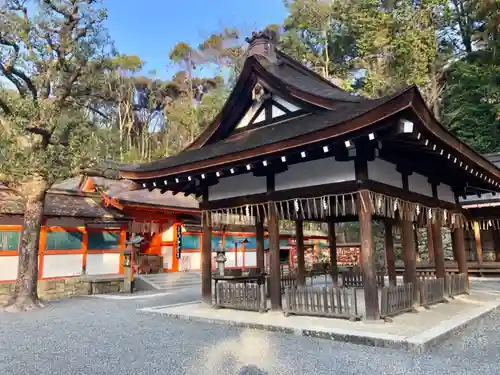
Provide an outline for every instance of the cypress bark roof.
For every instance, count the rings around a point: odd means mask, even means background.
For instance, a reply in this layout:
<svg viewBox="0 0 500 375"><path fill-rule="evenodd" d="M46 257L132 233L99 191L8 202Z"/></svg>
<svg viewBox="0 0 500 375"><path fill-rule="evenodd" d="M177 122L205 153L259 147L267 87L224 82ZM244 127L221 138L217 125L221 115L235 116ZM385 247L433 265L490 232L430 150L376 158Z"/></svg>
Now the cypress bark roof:
<svg viewBox="0 0 500 375"><path fill-rule="evenodd" d="M101 201L100 197L93 194L89 194L67 191L50 190L46 195L44 216L57 217L76 217L98 219L111 219L122 218L123 214L116 210L111 208L105 208L101 205ZM13 215L24 215L24 204L23 199L5 186L0 183L0 215L6 214Z"/></svg>

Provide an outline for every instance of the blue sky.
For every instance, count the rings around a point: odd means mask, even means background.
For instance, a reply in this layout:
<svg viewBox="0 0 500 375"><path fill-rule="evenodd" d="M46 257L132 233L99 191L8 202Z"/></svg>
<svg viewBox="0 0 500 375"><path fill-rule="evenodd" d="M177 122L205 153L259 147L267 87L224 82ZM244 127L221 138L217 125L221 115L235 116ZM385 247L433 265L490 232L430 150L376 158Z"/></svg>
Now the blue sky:
<svg viewBox="0 0 500 375"><path fill-rule="evenodd" d="M179 41L184 41L195 47L212 33L221 30L225 27L236 27L241 30L244 36L248 36L252 31L261 29L270 23L282 23L286 15L286 11L282 0L139 0L107 0L104 5L108 8L108 16L107 27L120 53L136 54L148 63L144 71L156 70L158 75L163 78L169 78L174 71L172 67L167 67L169 50Z"/></svg>

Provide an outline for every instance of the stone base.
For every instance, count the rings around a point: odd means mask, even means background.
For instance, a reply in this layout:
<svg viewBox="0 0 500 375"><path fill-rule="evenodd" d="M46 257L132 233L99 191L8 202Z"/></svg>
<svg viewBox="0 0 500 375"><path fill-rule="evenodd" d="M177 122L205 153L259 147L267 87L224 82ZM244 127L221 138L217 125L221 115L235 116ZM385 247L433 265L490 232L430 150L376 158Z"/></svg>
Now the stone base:
<svg viewBox="0 0 500 375"><path fill-rule="evenodd" d="M93 280L86 277L70 277L70 278L46 280L38 280L38 294L40 299L48 301L74 296L78 296L94 294L98 294L117 293L123 291L123 278L111 278L104 280ZM0 283L0 304L8 301L10 297L15 284L13 283ZM93 283L93 287L91 291L91 283Z"/></svg>
<svg viewBox="0 0 500 375"><path fill-rule="evenodd" d="M265 314L254 312L225 309L214 309L199 302L183 305L162 306L145 308L138 310L145 313L159 314L179 319L278 332L347 342L371 346L399 349L409 351L424 352L467 327L476 324L500 306L500 300L499 296L482 295L478 293L473 297L466 296L458 298L450 303L433 305L430 309L415 313L408 313L392 318L390 323L369 324L365 321L357 322L351 322L346 320L301 316L284 317L281 312L269 312Z"/></svg>

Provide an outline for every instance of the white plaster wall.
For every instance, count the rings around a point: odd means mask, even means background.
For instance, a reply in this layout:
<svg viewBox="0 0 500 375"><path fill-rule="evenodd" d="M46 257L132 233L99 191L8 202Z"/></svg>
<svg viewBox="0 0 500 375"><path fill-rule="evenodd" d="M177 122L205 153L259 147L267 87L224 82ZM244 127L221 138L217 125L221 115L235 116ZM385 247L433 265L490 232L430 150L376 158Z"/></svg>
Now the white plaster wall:
<svg viewBox="0 0 500 375"><path fill-rule="evenodd" d="M396 170L396 165L381 159L377 159L368 162L368 178L371 180L383 183L400 188L403 188L402 177L401 173Z"/></svg>
<svg viewBox="0 0 500 375"><path fill-rule="evenodd" d="M173 241L174 239L174 229L173 222L166 222L168 223L164 223L162 227L162 241L166 242L169 241Z"/></svg>
<svg viewBox="0 0 500 375"><path fill-rule="evenodd" d="M428 182L428 178L422 175L416 173L412 173L408 178L409 186L409 190L413 192L421 194L427 196L432 197L432 187L430 183Z"/></svg>
<svg viewBox="0 0 500 375"><path fill-rule="evenodd" d="M454 203L455 203L455 195L451 187L447 185L443 184L439 184L437 187L438 198L443 201Z"/></svg>
<svg viewBox="0 0 500 375"><path fill-rule="evenodd" d="M100 254L87 254L86 269L86 273L89 275L102 275L119 274L120 270L120 254L116 253L104 253Z"/></svg>
<svg viewBox="0 0 500 375"><path fill-rule="evenodd" d="M227 267L235 267L235 253L233 252L226 252L225 256L226 256L227 259L225 265Z"/></svg>
<svg viewBox="0 0 500 375"><path fill-rule="evenodd" d="M18 261L18 256L0 256L0 281L11 281L17 279Z"/></svg>
<svg viewBox="0 0 500 375"><path fill-rule="evenodd" d="M252 172L240 175L220 179L218 184L209 187L209 200L212 201L234 197L238 197L255 194L264 193L266 192L266 177L255 177Z"/></svg>
<svg viewBox="0 0 500 375"><path fill-rule="evenodd" d="M192 271L196 271L200 270L201 260L201 254L199 253L183 253L181 257L182 261L180 265L180 270Z"/></svg>
<svg viewBox="0 0 500 375"><path fill-rule="evenodd" d="M81 219L69 218L48 218L46 221L46 226L56 226L69 228L82 227L85 225L85 221Z"/></svg>
<svg viewBox="0 0 500 375"><path fill-rule="evenodd" d="M0 215L0 225L23 225L23 217L19 215L6 215L4 216Z"/></svg>
<svg viewBox="0 0 500 375"><path fill-rule="evenodd" d="M256 252L245 252L245 266L248 267L256 267Z"/></svg>
<svg viewBox="0 0 500 375"><path fill-rule="evenodd" d="M163 258L163 268L167 269L171 269L172 268L173 254L173 246L169 245L170 246L163 246L161 247L161 251Z"/></svg>
<svg viewBox="0 0 500 375"><path fill-rule="evenodd" d="M43 262L42 278L56 277L73 276L82 275L83 254L61 254L59 255L44 255Z"/></svg>
<svg viewBox="0 0 500 375"><path fill-rule="evenodd" d="M325 184L355 180L355 176L354 161L337 162L333 157L291 165L288 170L275 176L275 191L311 186L321 185Z"/></svg>

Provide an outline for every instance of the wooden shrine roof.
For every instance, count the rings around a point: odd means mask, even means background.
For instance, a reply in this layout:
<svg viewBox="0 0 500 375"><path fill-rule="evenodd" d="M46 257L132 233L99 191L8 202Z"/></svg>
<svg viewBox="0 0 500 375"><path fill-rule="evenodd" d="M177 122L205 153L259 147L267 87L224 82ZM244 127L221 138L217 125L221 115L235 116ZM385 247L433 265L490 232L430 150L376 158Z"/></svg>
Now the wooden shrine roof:
<svg viewBox="0 0 500 375"><path fill-rule="evenodd" d="M95 185L101 187L105 194L110 198L117 200L120 204L127 205L147 206L169 208L173 210L190 210L199 211L199 202L192 196L174 195L170 192L162 194L157 190L146 192L136 183L130 180L113 180L102 177L90 177Z"/></svg>
<svg viewBox="0 0 500 375"><path fill-rule="evenodd" d="M183 151L177 155L144 164L127 165L121 167L122 176L138 177L140 172L154 172L188 165L193 163L202 162L208 165L212 163L212 159L228 155L234 158L235 154L250 150L254 150L257 155L258 148L274 144L280 145L276 149L283 149L279 143L317 132L344 123L379 107L383 104L400 97L403 92L412 91L414 88L409 88L393 95L379 99L360 102L343 102L334 111L322 112L311 114L281 123L274 124L243 133L237 137L231 138L215 143L206 145L200 148ZM340 126L332 133L339 135L345 133L346 129ZM153 177L162 176L162 173L147 173ZM314 137L314 141L318 140Z"/></svg>
<svg viewBox="0 0 500 375"><path fill-rule="evenodd" d="M220 113L192 144L177 155L148 163L119 166L121 177L139 182L150 190L160 188L162 192L172 190L200 194L201 180L209 175L218 177L222 171L244 170L247 164L265 161L278 160L285 155L317 150L325 146L339 150L348 140L361 143L376 133L376 140L369 147L379 147L379 157L393 163L409 163L408 169L424 175L435 174L440 181L452 185L458 180L463 185L499 190L500 186L500 169L459 140L435 119L416 86L404 88L391 95L376 99L370 99L348 93L275 48L272 36L264 32L254 35L250 41L246 61L236 84ZM278 98L299 109L291 110L279 116L269 115ZM407 134L399 129L403 120L410 123L412 130ZM248 114L252 116L249 123L242 124ZM265 120L256 120L263 111ZM383 146L372 146L380 141ZM266 102L272 103L264 109Z"/></svg>
<svg viewBox="0 0 500 375"><path fill-rule="evenodd" d="M61 217L76 217L98 219L111 219L122 218L123 214L116 210L111 208L106 208L101 205L101 198L93 194L89 194L51 189L46 196L44 216ZM0 184L0 215L23 215L24 211L24 203L22 198L9 189L4 185Z"/></svg>

